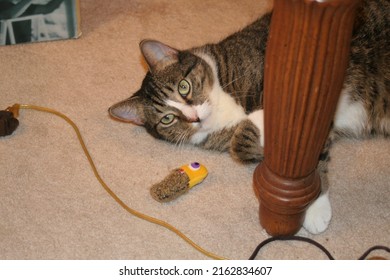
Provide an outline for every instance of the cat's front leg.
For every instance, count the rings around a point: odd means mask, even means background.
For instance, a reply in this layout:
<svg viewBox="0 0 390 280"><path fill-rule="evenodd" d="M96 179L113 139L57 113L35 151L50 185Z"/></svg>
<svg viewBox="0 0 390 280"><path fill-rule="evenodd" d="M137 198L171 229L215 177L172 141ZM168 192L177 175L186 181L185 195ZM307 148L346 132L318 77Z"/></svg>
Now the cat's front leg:
<svg viewBox="0 0 390 280"><path fill-rule="evenodd" d="M262 131L261 132L262 125L262 110L257 112L253 113L246 119L240 122L234 132L230 142L230 152L232 157L237 160L244 163L249 163L258 162L262 161L264 157L262 143L261 139ZM255 123L258 120L261 124L259 125Z"/></svg>

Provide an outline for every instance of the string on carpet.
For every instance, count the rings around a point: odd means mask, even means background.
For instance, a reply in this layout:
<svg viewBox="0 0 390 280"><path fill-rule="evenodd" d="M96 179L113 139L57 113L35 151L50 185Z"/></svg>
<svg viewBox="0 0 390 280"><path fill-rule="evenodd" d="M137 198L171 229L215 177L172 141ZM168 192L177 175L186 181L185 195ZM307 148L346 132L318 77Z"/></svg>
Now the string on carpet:
<svg viewBox="0 0 390 280"><path fill-rule="evenodd" d="M165 228L173 232L181 238L195 249L210 258L218 260L225 260L226 258L204 249L171 224L151 216L147 215L136 210L130 207L119 198L111 189L105 182L100 175L88 150L82 136L80 131L76 124L69 118L65 115L57 111L52 109L39 106L32 105L26 104L16 104L11 107L9 107L7 111L13 113L14 117L18 117L20 109L27 109L39 111L47 113L53 114L65 120L74 130L91 167L94 174L97 179L106 192L125 210L131 214L139 218L152 223L156 224Z"/></svg>
<svg viewBox="0 0 390 280"><path fill-rule="evenodd" d="M217 260L227 260L227 258L220 256L201 247L174 226L166 222L138 211L130 207L119 198L105 182L101 177L89 152L84 141L80 131L76 124L69 118L65 115L55 110L49 108L27 104L15 104L9 108L0 111L0 136L11 135L15 131L19 124L18 118L20 109L33 110L53 114L63 119L72 127L76 134L85 155L91 167L94 174L98 181L104 189L122 208L131 214L141 219L163 227L173 232L198 251L208 257ZM254 260L257 256L260 250L269 243L277 241L299 241L306 242L320 249L330 260L334 260L334 258L324 246L313 240L305 237L297 236L281 236L277 237L271 237L261 242L256 248L248 260ZM368 249L359 259L360 260L366 259L370 253L376 250L382 250L390 253L390 248L385 246L378 245ZM377 259L384 259L380 257Z"/></svg>

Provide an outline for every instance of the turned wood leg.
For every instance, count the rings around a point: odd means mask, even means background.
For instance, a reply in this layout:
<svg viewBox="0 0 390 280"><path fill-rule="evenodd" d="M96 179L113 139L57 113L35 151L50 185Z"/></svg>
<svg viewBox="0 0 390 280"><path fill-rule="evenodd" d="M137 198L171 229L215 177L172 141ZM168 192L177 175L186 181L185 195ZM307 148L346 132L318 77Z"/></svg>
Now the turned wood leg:
<svg viewBox="0 0 390 280"><path fill-rule="evenodd" d="M359 0L275 0L270 32L266 53L264 80L264 127L265 142L264 151L265 159L254 171L254 187L260 201L260 222L270 235L293 235L301 228L306 208L320 194L320 179L316 169L319 156L328 134L342 87L346 68L348 62L353 23Z"/></svg>

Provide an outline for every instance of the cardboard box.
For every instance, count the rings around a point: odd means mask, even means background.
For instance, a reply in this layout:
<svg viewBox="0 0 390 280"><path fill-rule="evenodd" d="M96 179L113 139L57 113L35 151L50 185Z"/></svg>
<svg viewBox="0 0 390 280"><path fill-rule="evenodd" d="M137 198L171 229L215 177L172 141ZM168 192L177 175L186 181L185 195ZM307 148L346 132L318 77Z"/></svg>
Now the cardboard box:
<svg viewBox="0 0 390 280"><path fill-rule="evenodd" d="M77 38L81 35L80 26L80 13L79 0L0 0L0 45L10 45L22 43L37 42L66 39Z"/></svg>

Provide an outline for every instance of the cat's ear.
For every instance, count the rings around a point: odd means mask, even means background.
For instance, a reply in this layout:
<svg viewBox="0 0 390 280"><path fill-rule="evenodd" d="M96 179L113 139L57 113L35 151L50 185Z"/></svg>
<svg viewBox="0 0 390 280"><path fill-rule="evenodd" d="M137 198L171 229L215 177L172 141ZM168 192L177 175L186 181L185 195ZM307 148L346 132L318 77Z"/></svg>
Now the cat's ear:
<svg viewBox="0 0 390 280"><path fill-rule="evenodd" d="M161 70L170 65L178 61L178 50L170 47L160 42L153 40L143 40L140 44L140 48L143 55L149 67L149 69L152 73L157 70Z"/></svg>
<svg viewBox="0 0 390 280"><path fill-rule="evenodd" d="M144 112L143 114L142 106L143 106L139 96L135 95L134 96L115 104L109 108L109 114L114 118L123 121L132 123L140 126L144 125L145 121Z"/></svg>

